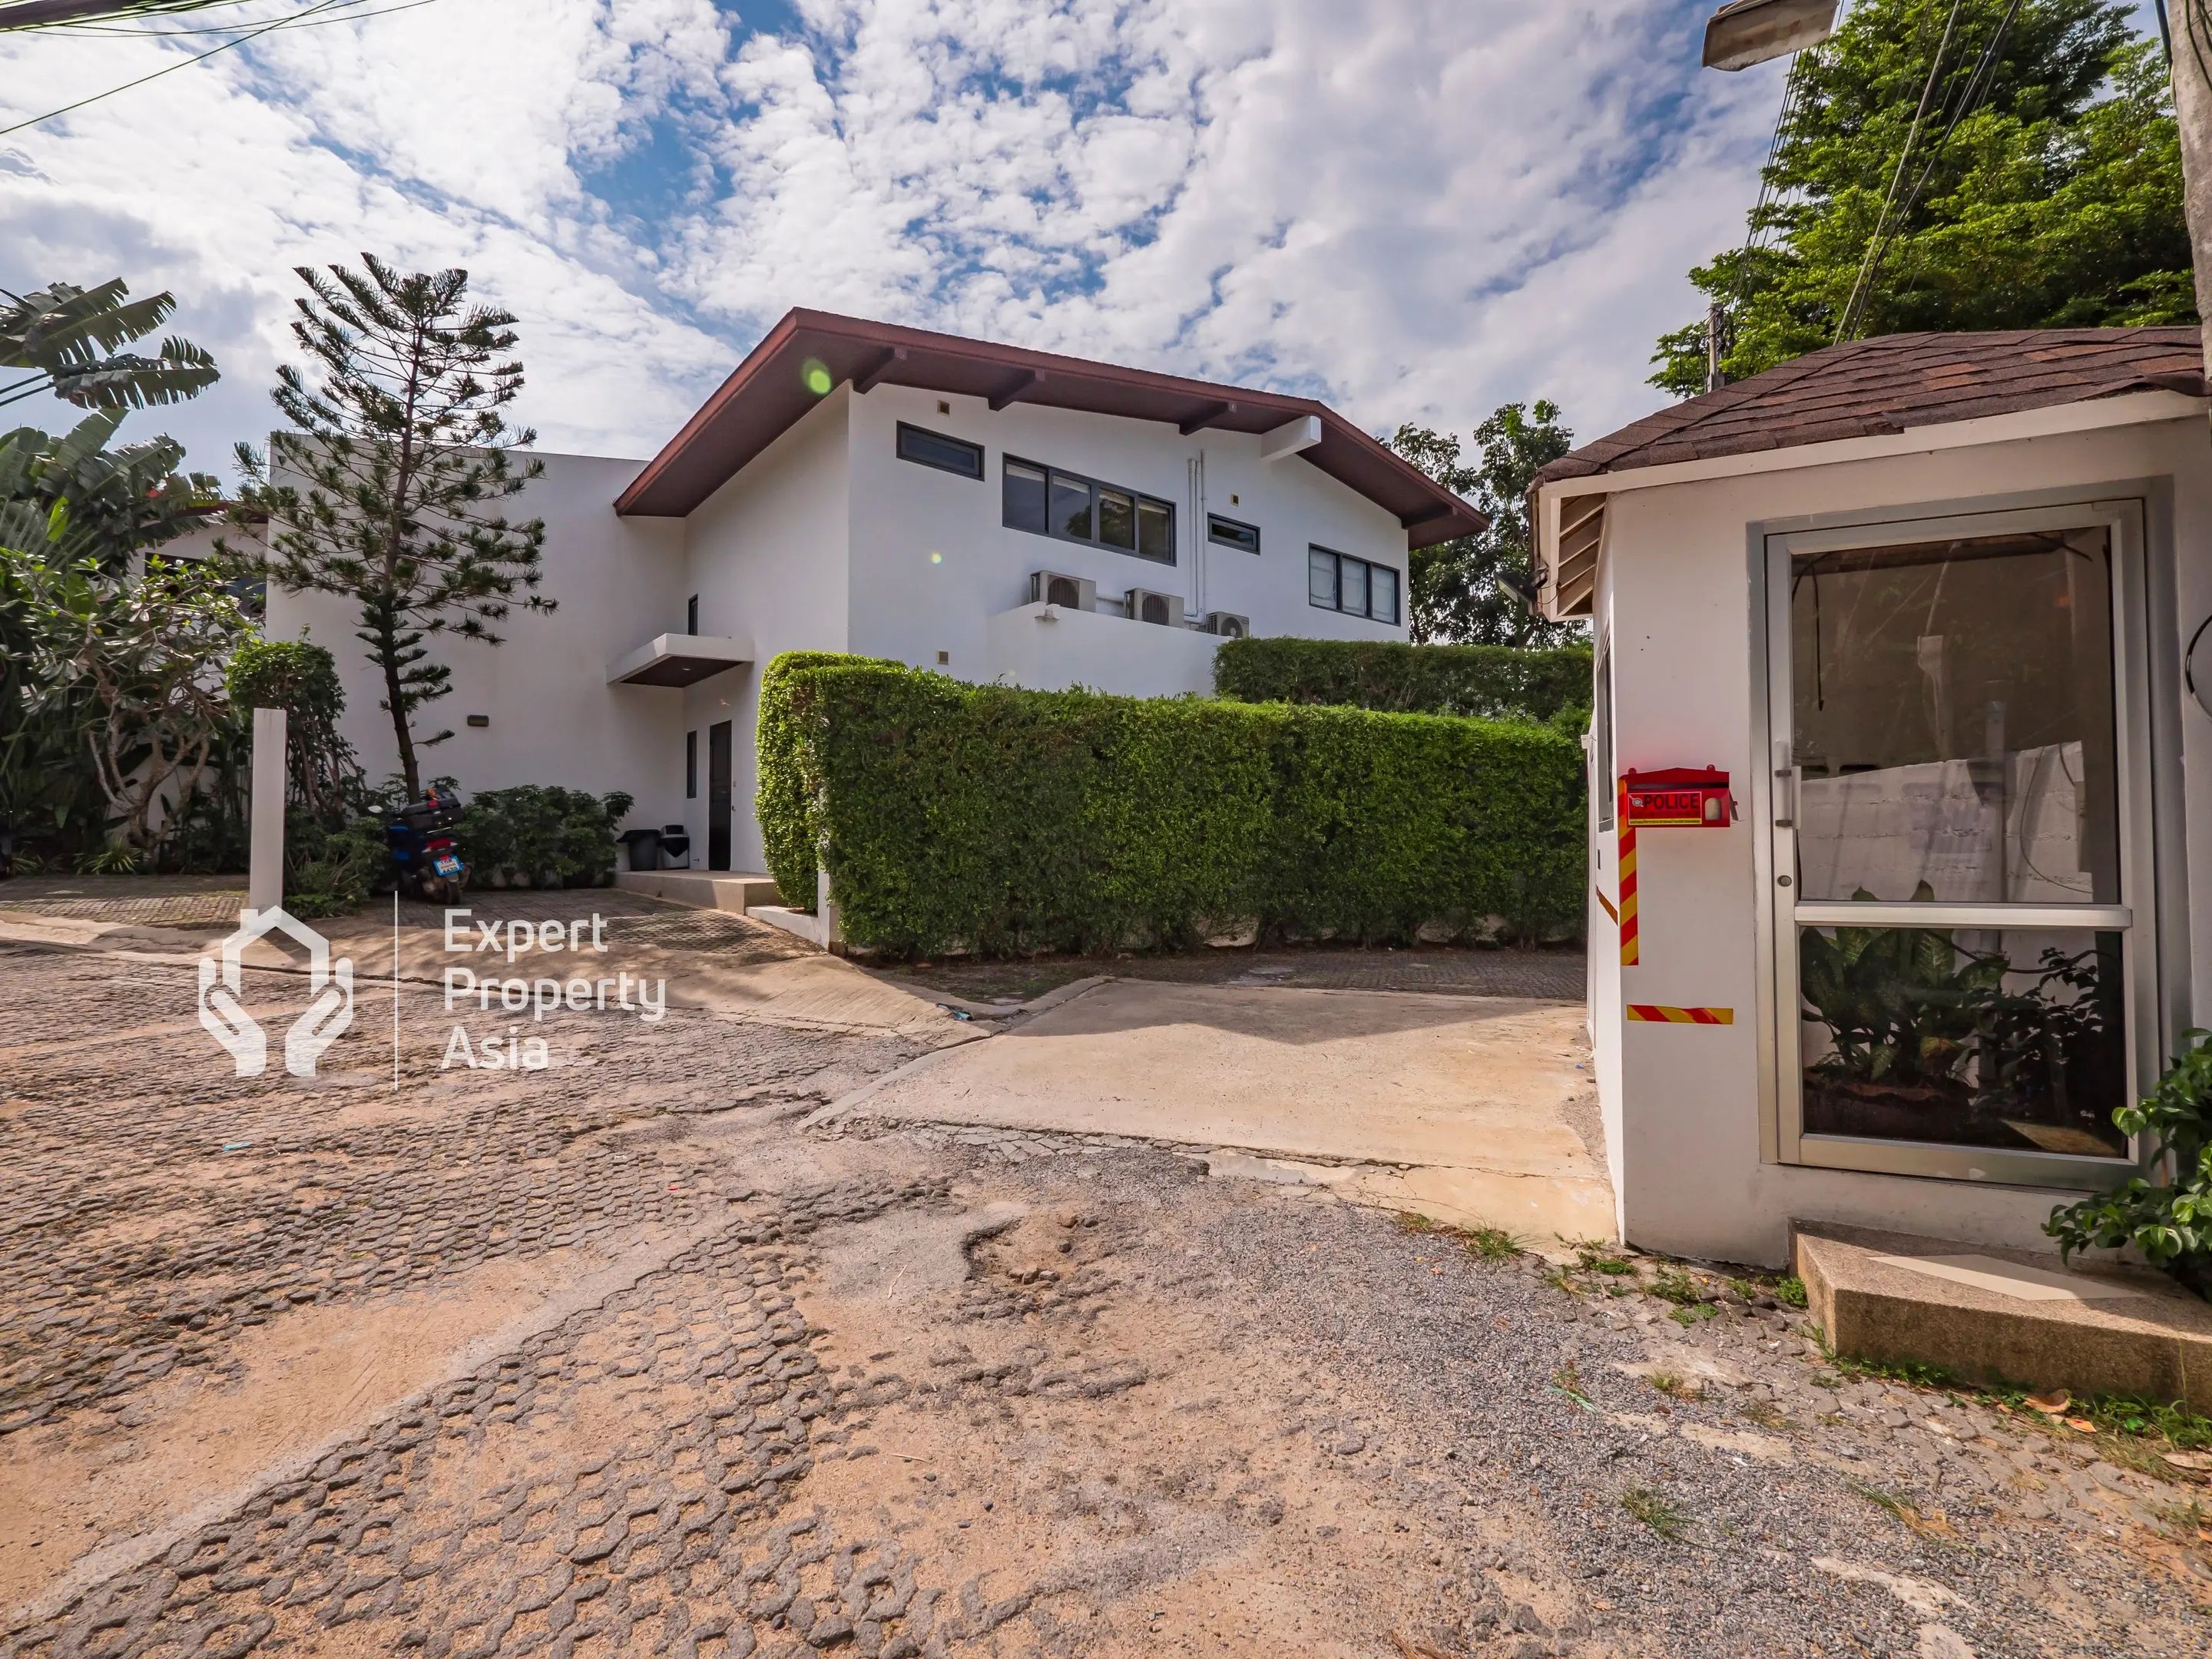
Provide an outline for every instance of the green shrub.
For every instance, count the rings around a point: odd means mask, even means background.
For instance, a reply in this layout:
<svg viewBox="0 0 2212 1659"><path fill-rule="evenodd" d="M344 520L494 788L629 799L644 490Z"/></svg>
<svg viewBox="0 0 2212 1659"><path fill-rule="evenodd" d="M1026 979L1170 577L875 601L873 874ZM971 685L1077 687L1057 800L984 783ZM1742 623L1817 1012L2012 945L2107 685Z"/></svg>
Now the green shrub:
<svg viewBox="0 0 2212 1659"><path fill-rule="evenodd" d="M1521 938L1570 930L1581 917L1584 848L1582 755L1577 743L1537 726L1355 711L975 686L901 666L817 655L771 664L762 701L760 817L771 872L787 898L811 894L816 848L827 845L847 937L860 945L900 954L963 946L988 953L1179 945L1254 924L1262 937L1396 940L1478 932L1494 915Z"/></svg>
<svg viewBox="0 0 2212 1659"><path fill-rule="evenodd" d="M2184 1033L2185 1040L2194 1039L2146 1099L2112 1112L2114 1124L2127 1136L2148 1133L2154 1138L2153 1161L2172 1160L2172 1177L2159 1185L2138 1176L2108 1192L2053 1211L2044 1229L2061 1243L2063 1259L2078 1249L2133 1248L2200 1295L2212 1294L2212 1033L2197 1028Z"/></svg>
<svg viewBox="0 0 2212 1659"><path fill-rule="evenodd" d="M764 860L785 905L811 910L817 900L816 816L805 766L801 725L790 703L793 677L816 666L861 665L893 668L903 666L892 661L823 652L788 652L775 657L762 674L756 741L757 787L756 809L763 839Z"/></svg>
<svg viewBox="0 0 2212 1659"><path fill-rule="evenodd" d="M1533 651L1486 645L1414 645L1392 641L1347 641L1284 638L1251 638L1224 641L1215 655L1215 685L1219 696L1250 702L1274 702L1347 706L1382 711L1552 722L1564 715L1576 734L1583 726L1591 700L1592 651L1585 645Z"/></svg>
<svg viewBox="0 0 2212 1659"><path fill-rule="evenodd" d="M521 786L507 789L482 791L467 799L459 836L476 885L544 888L608 884L616 866L616 826L633 805L630 796L617 792L603 797L557 787Z"/></svg>
<svg viewBox="0 0 2212 1659"><path fill-rule="evenodd" d="M363 791L361 769L351 748L337 729L346 702L333 655L328 649L307 641L249 639L235 648L225 670L226 688L242 738L251 733L251 710L262 707L286 710L289 793L293 804L328 828L341 826Z"/></svg>
<svg viewBox="0 0 2212 1659"><path fill-rule="evenodd" d="M283 905L291 915L306 921L349 914L363 907L373 892L391 885L389 856L380 817L351 817L334 830L304 814L287 816Z"/></svg>

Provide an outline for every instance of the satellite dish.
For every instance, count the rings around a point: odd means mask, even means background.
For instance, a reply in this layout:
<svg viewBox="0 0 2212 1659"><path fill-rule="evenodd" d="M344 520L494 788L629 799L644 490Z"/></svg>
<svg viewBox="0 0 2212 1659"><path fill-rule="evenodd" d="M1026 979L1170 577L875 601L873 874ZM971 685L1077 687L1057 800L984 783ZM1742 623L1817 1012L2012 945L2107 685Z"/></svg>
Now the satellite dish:
<svg viewBox="0 0 2212 1659"><path fill-rule="evenodd" d="M2185 654L2185 683L2198 704L2209 716L2212 716L2212 643L2208 643L2208 630L2212 630L2212 617L2209 617L2197 629Z"/></svg>
<svg viewBox="0 0 2212 1659"><path fill-rule="evenodd" d="M1702 61L1705 67L1735 71L1820 44L1832 34L1838 0L1733 0L1713 15L1706 26Z"/></svg>

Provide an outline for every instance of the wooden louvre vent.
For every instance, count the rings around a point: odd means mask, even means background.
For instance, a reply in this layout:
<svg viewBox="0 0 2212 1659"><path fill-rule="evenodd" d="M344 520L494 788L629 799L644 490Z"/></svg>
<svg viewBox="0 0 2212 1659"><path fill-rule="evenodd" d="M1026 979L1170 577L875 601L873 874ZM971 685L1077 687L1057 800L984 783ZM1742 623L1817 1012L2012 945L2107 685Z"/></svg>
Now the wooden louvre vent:
<svg viewBox="0 0 2212 1659"><path fill-rule="evenodd" d="M1601 495L1567 498L1562 502L1557 557L1553 573L1553 614L1560 617L1590 615L1607 497Z"/></svg>

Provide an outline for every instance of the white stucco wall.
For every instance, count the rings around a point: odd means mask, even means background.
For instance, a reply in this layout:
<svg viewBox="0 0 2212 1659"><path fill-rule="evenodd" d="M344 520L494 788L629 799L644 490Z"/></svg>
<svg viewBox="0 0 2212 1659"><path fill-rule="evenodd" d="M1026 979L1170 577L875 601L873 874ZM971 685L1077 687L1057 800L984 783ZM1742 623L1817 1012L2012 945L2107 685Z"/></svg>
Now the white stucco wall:
<svg viewBox="0 0 2212 1659"><path fill-rule="evenodd" d="M657 633L682 626L681 525L617 518L611 502L644 464L632 460L545 453L544 475L506 506L509 519L543 518L547 526L541 592L557 604L550 615L514 608L495 648L445 634L427 641L434 658L453 668L453 693L416 712L418 739L450 726L453 738L417 753L422 776L453 775L465 793L527 784L629 793L636 802L629 823L674 822L681 805L681 741L676 692L609 689L603 681L605 662ZM398 749L379 676L356 639L357 607L331 595L287 592L271 584L264 630L270 638L308 638L334 652L348 700L343 728L373 781L398 771ZM470 714L489 714L489 727L469 727Z"/></svg>
<svg viewBox="0 0 2212 1659"><path fill-rule="evenodd" d="M1087 689L1116 695L1154 696L1189 693L1212 695L1212 659L1218 642L1212 635L1111 616L1035 604L1002 612L988 619L985 678L1039 690Z"/></svg>
<svg viewBox="0 0 2212 1659"><path fill-rule="evenodd" d="M2051 492L2080 501L2144 493L2112 487L2129 480L2170 479L2174 532L2154 495L2148 502L2154 648L2168 655L2166 703L2153 712L2180 735L2186 843L2188 939L2175 973L2189 980L2196 1024L2212 1022L2212 719L2176 691L2181 645L2212 608L2212 437L2201 417L1727 479L1621 490L1610 501L1595 605L1597 629L1612 636L1618 770L1713 764L1730 772L1747 819L1727 830L1644 831L1638 841L1642 963L1620 967L1615 927L1593 902L1589 914L1595 1059L1624 1232L1635 1243L1698 1256L1779 1263L1791 1218L1844 1221L1993 1243L2048 1249L2039 1224L2064 1193L1783 1165L1762 1160L1759 1004L1764 995L1753 948L1764 916L1747 782L1766 759L1752 748L1765 690L1754 678L1754 647L1765 619L1753 615L1749 527L1794 517L1901 508L1973 511L1979 499ZM1734 1007L1732 1026L1683 1026L1624 1021L1623 1002ZM1599 838L1595 883L1609 898L1618 894L1617 850L1610 836Z"/></svg>
<svg viewBox="0 0 2212 1659"><path fill-rule="evenodd" d="M725 720L732 721L732 868L742 871L763 870L761 838L752 809L757 779L754 745L761 668L781 651L862 649L851 644L847 422L852 401L848 387L841 386L676 527L685 541L684 572L665 626L682 630L686 598L699 595L700 632L751 640L757 661L664 695L680 702L680 726L670 770L676 797L681 797L683 729L698 732L698 795L681 800L666 822L684 822L692 836L692 866L708 864L707 801L709 727Z"/></svg>
<svg viewBox="0 0 2212 1659"><path fill-rule="evenodd" d="M939 651L949 654L945 672L969 679L992 679L986 619L1028 602L1030 574L1043 568L1096 580L1102 602L1136 586L1182 596L1191 620L1215 609L1248 616L1254 635L1351 639L1404 639L1406 534L1393 516L1297 457L1263 463L1258 436L1205 431L1183 438L1170 425L1017 404L994 414L982 399L882 386L852 401L852 650L937 668ZM1003 526L1001 464L1007 453L1174 502L1178 542L1176 566ZM1391 567L1401 573L1401 623L1395 628L1309 605L1305 574L1309 542ZM897 459L895 428L902 421L984 446L987 477L979 482ZM1260 526L1261 551L1257 556L1206 542L1202 528L1208 510ZM1204 458L1205 498L1194 503L1190 462ZM1054 670L1040 684L1059 685L1081 677Z"/></svg>

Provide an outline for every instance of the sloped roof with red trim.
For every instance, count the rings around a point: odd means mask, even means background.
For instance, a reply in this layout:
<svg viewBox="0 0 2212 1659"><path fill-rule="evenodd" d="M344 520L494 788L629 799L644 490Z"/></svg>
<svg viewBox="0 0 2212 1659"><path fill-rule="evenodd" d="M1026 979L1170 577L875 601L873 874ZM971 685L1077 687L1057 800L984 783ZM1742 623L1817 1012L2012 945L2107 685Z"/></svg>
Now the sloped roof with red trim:
<svg viewBox="0 0 2212 1659"><path fill-rule="evenodd" d="M1299 457L1397 517L1415 549L1480 530L1484 515L1320 402L809 310L795 309L785 316L617 499L615 510L624 515L681 517L691 512L813 407L823 394L809 386L805 369L811 360L826 369L831 386L848 381L862 392L878 385L898 385L987 399L996 408L1020 403L1174 424L1182 431L1267 432L1304 416L1319 416L1322 438Z"/></svg>

